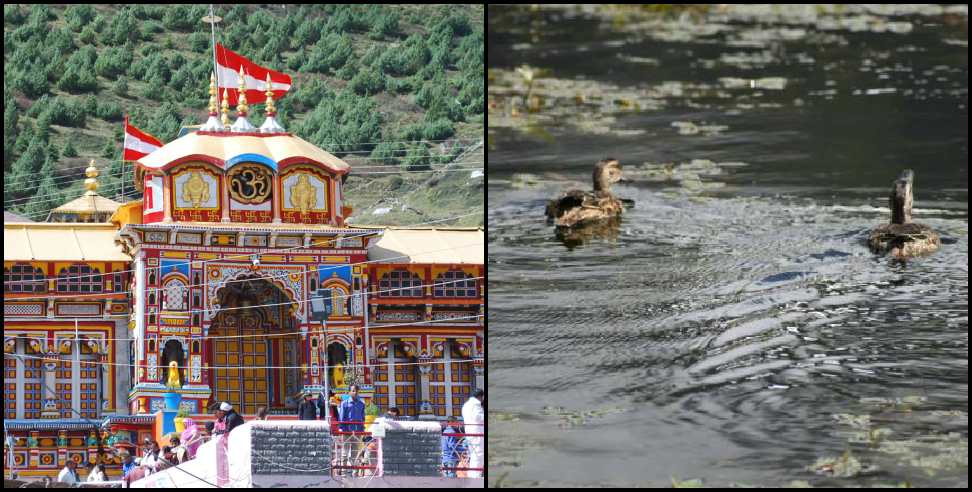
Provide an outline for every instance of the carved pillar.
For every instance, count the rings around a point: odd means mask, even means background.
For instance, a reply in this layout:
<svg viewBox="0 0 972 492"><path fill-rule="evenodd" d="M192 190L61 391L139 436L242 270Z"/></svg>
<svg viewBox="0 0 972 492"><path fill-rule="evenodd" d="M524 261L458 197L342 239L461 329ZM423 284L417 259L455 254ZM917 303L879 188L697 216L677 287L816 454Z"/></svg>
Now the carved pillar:
<svg viewBox="0 0 972 492"><path fill-rule="evenodd" d="M47 358L44 362L43 366L44 392L43 408L41 418L59 418L60 416L57 406L57 397L54 392L55 382L55 372L59 363L59 357L52 351L48 351Z"/></svg>
<svg viewBox="0 0 972 492"><path fill-rule="evenodd" d="M172 181L170 176L163 176L163 190L162 194L163 206L163 223L169 223L173 222L172 215L172 201L173 197L172 188Z"/></svg>
<svg viewBox="0 0 972 492"><path fill-rule="evenodd" d="M418 358L419 363L418 367L420 374L420 384L418 388L417 400L419 403L418 419L422 420L429 419L434 421L435 418L431 403L430 381L431 363L433 360L426 351L423 350Z"/></svg>
<svg viewBox="0 0 972 492"><path fill-rule="evenodd" d="M221 186L220 189L222 196L221 222L230 222L230 208L229 185L227 176L223 175L220 179Z"/></svg>
<svg viewBox="0 0 972 492"><path fill-rule="evenodd" d="M38 447L39 437L39 431L33 430L29 433L28 441L29 453L29 469L37 469L39 466L39 451Z"/></svg>
<svg viewBox="0 0 972 492"><path fill-rule="evenodd" d="M67 449L68 443L66 430L58 430L58 438L57 442L58 450L58 467L62 468L65 466L67 458Z"/></svg>

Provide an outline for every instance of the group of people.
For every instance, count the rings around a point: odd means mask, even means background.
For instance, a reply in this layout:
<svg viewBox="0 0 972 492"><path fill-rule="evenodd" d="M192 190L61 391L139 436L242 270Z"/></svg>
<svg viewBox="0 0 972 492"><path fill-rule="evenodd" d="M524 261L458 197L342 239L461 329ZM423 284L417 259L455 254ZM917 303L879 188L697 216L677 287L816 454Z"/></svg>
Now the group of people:
<svg viewBox="0 0 972 492"><path fill-rule="evenodd" d="M209 438L226 434L244 423L242 416L227 402L222 402L215 410L216 421L207 422L202 428L190 418L184 419L185 429L179 436L171 436L168 445L160 447L158 442L147 438L143 444L143 456L137 460L127 451L121 451L123 479L137 479L171 466L193 459L199 446ZM365 404L358 396L359 388L357 384L351 384L348 398L338 403L334 397L334 392L330 390L327 398L322 394L316 403L312 399L312 393L303 393L304 399L298 407L299 420L326 419L329 414L334 429L344 432L364 432ZM451 435L458 433L455 427L447 425L443 432L442 443L442 461L447 476L456 476L455 468L483 468L484 437L468 436L464 439ZM468 434L484 434L484 414L485 392L478 388L462 408L464 431ZM70 459L59 473L57 481L74 485L81 481L77 473L77 463ZM347 458L357 454L358 458L376 444L366 437L339 453ZM92 468L87 478L87 482L108 481L103 463ZM392 406L385 415L385 419L394 420L399 418L399 410ZM465 477L482 477L482 471L469 470ZM264 406L258 410L257 419L265 420L267 413ZM468 450L468 463L464 458Z"/></svg>
<svg viewBox="0 0 972 492"><path fill-rule="evenodd" d="M327 396L322 393L318 396L317 403L312 400L313 394L309 392L302 393L303 399L298 407L297 413L299 420L325 420L330 417L331 422L364 422L364 401L358 398L359 388L357 384L352 384L349 389L349 398L344 400L339 403L335 401L335 394L333 390L329 390ZM363 424L340 424L340 430L364 430Z"/></svg>

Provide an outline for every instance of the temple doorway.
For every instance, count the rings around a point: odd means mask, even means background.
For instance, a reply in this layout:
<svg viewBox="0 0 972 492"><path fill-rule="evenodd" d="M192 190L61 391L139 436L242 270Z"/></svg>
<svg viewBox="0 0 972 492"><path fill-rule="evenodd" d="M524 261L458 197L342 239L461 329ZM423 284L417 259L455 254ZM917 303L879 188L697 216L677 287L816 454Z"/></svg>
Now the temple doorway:
<svg viewBox="0 0 972 492"><path fill-rule="evenodd" d="M253 414L261 405L270 409L296 408L297 401L294 394L301 389L299 347L295 319L292 313L293 304L291 297L271 282L260 278L243 278L230 281L218 291L220 309L212 322L209 332L211 339L210 364L212 375L213 402L228 401L242 414Z"/></svg>
<svg viewBox="0 0 972 492"><path fill-rule="evenodd" d="M327 346L327 365L329 366L328 373L330 380L330 387L333 389L345 389L347 386L347 378L346 374L347 368L347 351L343 344L332 342Z"/></svg>

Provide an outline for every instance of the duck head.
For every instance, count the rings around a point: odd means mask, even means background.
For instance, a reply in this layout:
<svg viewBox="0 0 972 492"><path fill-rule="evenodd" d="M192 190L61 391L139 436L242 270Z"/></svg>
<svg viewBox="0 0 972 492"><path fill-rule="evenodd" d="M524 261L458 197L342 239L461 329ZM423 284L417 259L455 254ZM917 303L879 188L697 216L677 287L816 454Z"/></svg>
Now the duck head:
<svg viewBox="0 0 972 492"><path fill-rule="evenodd" d="M593 183L594 191L609 191L612 183L623 181L622 174L622 169L618 160L613 158L608 158L598 161L595 165L593 175Z"/></svg>
<svg viewBox="0 0 972 492"><path fill-rule="evenodd" d="M912 222L913 183L914 175L913 171L909 169L903 171L894 183L890 196L889 203L891 211L891 224L906 224Z"/></svg>

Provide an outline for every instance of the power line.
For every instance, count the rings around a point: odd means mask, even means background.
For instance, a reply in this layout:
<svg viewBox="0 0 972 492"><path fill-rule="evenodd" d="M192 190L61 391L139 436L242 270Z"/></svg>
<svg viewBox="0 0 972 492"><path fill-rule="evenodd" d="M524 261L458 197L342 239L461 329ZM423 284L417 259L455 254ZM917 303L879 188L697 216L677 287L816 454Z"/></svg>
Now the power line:
<svg viewBox="0 0 972 492"><path fill-rule="evenodd" d="M266 307L287 306L295 304L303 304L318 299L342 299L351 298L358 294L343 294L345 295L323 296L309 296L307 300L298 300L281 303L273 303L244 306L229 308L221 308L216 311L221 312L244 309L253 309ZM423 284L406 287L376 291L374 294L419 288L432 286L433 287L463 282L471 280L476 280L485 279L484 275L475 277L467 277L462 279L445 282L434 282L431 284ZM205 309L197 309L195 310L173 311L164 311L173 316L188 315L192 313L204 313L210 310ZM90 321L92 318L71 318L58 318L59 321ZM477 296L472 298L458 298L460 300L469 300L468 304L479 304ZM449 318L449 320L472 318L480 315L474 316ZM254 280L258 280L260 278L239 279L237 282L242 282ZM118 339L103 339L106 340L135 340L135 338L120 338ZM119 315L117 316L126 318L130 315ZM162 312L155 312L155 314L162 316ZM449 298L456 301L456 298ZM29 299L38 299L36 298L26 298ZM24 298L16 298L19 300Z"/></svg>
<svg viewBox="0 0 972 492"><path fill-rule="evenodd" d="M303 249L311 249L311 245L301 245L288 248L276 249L267 248L260 252L250 252L227 256L222 258L205 260L194 260L165 266L168 267L189 265L191 269L193 266L202 265L215 261L222 261L233 258L243 258L270 253L281 253L294 250ZM412 226L427 225L452 220L478 214L476 213L471 213L415 224ZM341 237L341 239L348 239L367 236L384 230L376 228L373 230ZM108 272L104 273L84 275L72 277L59 277L59 280L73 280L107 275ZM130 269L110 272L110 274L127 273L135 272L135 269ZM357 263L351 263L343 265L335 265L332 267L349 266L373 262L374 260ZM317 242L311 244L314 246L334 241L330 239ZM161 271L164 267L160 265L157 267L146 267L147 271L154 269ZM56 296L48 296L44 297L36 297L34 298L47 299L56 298ZM400 258L407 257L407 255L402 255L394 258ZM13 280L8 283L16 283Z"/></svg>
<svg viewBox="0 0 972 492"><path fill-rule="evenodd" d="M485 357L476 357L467 359L432 360L419 362L355 363L354 367L392 367L437 364L457 364L474 363L478 361L484 361ZM310 366L260 366L243 365L239 366L209 366L204 369L228 370L237 369L304 369ZM105 362L94 360L80 360L79 363L82 367L86 365L90 367L96 365L122 367L151 368L150 364L132 364ZM37 360L47 360L68 361L63 359L46 356L33 356L22 354L9 354L5 353L3 357ZM317 369L326 370L338 366L324 365L319 365ZM155 365L157 369L163 370L167 367ZM341 368L348 367L342 363ZM71 362L79 362L72 359Z"/></svg>
<svg viewBox="0 0 972 492"><path fill-rule="evenodd" d="M462 142L466 141L471 142L478 139L471 138L469 139L455 139L433 140L421 140L387 141L368 143L366 142L358 143L364 145L375 145L383 143L425 143L448 142ZM114 163L118 162L134 164L136 161L132 160L118 159L110 159L104 158L97 163ZM374 150L351 150L347 151L338 151L335 153L346 154L370 154ZM59 171L78 170L83 170L90 166L84 164L83 166L63 168ZM390 149L389 152L396 152L407 153L409 149ZM77 158L93 158L89 156L80 156ZM363 147L350 147L353 149L363 149ZM452 148L461 147L465 145L457 145ZM433 155L430 151L429 156Z"/></svg>
<svg viewBox="0 0 972 492"><path fill-rule="evenodd" d="M401 174L435 172L446 172L468 170L481 170L482 167L442 167L441 169L421 170L416 171L399 169L394 171L365 171L355 172L348 177L364 175L379 174ZM122 181L106 185L106 188L112 187L116 188L120 186L124 187L128 184L125 180L129 177L130 171L123 171L123 175L117 175L101 173L98 179L116 178ZM13 198L5 200L5 205L10 205L16 202L20 202L31 201L38 198L48 196L59 196L64 192L57 192L40 195L33 195L29 197ZM58 180L55 184L72 183L81 183L84 177L82 176L76 178L68 177L54 178ZM482 165L484 161L457 161L444 164L442 166L447 166L453 164L463 164ZM17 183L16 186L21 186L30 183L43 183L44 178L39 178L34 180Z"/></svg>

